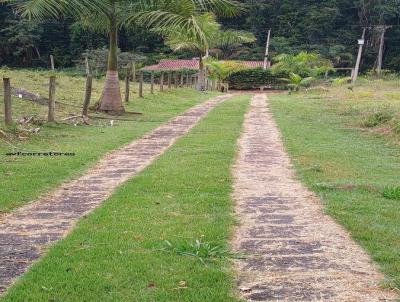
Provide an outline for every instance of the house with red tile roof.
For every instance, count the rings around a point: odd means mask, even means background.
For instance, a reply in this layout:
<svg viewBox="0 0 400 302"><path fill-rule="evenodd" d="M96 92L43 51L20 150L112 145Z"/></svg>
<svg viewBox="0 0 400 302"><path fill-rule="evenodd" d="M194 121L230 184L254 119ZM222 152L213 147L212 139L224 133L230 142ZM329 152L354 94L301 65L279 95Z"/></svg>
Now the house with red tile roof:
<svg viewBox="0 0 400 302"><path fill-rule="evenodd" d="M162 59L158 64L144 67L142 70L147 71L170 71L186 69L195 70L199 69L199 58L194 58L192 59ZM256 68L263 67L264 61L239 61L250 68Z"/></svg>

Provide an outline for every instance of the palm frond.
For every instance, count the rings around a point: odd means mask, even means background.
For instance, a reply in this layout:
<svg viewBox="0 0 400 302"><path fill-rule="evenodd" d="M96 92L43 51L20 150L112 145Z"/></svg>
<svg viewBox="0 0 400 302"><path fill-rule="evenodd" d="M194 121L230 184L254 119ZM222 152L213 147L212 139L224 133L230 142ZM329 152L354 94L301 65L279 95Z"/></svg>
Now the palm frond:
<svg viewBox="0 0 400 302"><path fill-rule="evenodd" d="M112 5L109 1L95 0L0 0L0 3L8 3L20 14L24 17L32 19L32 18L42 20L50 18L57 18L63 15L70 15L78 19L83 16L89 16L93 14L100 14L104 15L109 13Z"/></svg>
<svg viewBox="0 0 400 302"><path fill-rule="evenodd" d="M240 2L228 0L193 0L193 1L198 9L203 12L210 11L220 16L229 17L231 17L237 15L244 10L244 6Z"/></svg>

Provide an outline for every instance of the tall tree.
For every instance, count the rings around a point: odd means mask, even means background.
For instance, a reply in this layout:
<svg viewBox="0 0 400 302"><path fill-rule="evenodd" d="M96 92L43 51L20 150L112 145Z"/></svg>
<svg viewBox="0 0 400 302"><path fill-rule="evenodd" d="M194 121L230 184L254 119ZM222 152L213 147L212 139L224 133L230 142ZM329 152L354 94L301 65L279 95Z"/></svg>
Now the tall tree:
<svg viewBox="0 0 400 302"><path fill-rule="evenodd" d="M121 27L128 27L135 23L145 24L152 27L165 29L170 26L185 28L191 28L193 33L198 36L204 36L201 30L193 21L193 13L210 10L223 15L233 15L237 10L235 3L228 0L109 0L0 0L0 2L11 2L24 17L43 19L68 15L78 19L84 23L93 30L100 32L107 33L109 40L109 49L106 79L99 107L101 111L119 113L124 111L119 84L117 52L118 46L118 32Z"/></svg>

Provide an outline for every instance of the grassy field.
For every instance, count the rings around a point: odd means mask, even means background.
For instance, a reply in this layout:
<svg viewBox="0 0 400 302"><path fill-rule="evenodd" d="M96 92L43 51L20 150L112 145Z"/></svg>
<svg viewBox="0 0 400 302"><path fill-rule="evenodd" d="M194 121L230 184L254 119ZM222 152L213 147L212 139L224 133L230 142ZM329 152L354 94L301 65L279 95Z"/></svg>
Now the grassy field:
<svg viewBox="0 0 400 302"><path fill-rule="evenodd" d="M363 81L355 87L340 86L317 92L296 94L292 96L284 94L271 96L271 107L282 132L284 141L298 171L300 178L315 192L322 197L326 207L326 211L334 217L351 232L352 236L369 252L387 275L386 286L400 288L400 156L399 135L394 127L399 123L400 109L400 81ZM381 118L383 112L389 113L385 118Z"/></svg>
<svg viewBox="0 0 400 302"><path fill-rule="evenodd" d="M57 78L56 99L56 114L59 120L71 114L75 114L80 112L83 102L85 90L85 78L80 76L72 76L68 73L60 71L55 73ZM43 98L48 98L49 77L51 73L47 71L24 70L6 70L0 68L0 76L6 76L10 78L12 87L22 88ZM14 118L18 119L26 115L34 115L40 118L47 118L47 107L27 100L23 100L16 97L13 100ZM104 78L97 79L93 78L92 104L98 101L101 95L104 82ZM138 83L131 83L131 92L130 98L133 103L138 100ZM144 94L150 94L150 85L144 84ZM122 95L124 98L124 81L120 81ZM2 97L3 90L2 83L0 86L0 94ZM135 110L135 107L130 105L127 110ZM1 118L3 118L3 112L4 108L0 108ZM159 87L155 85L155 90L158 91Z"/></svg>
<svg viewBox="0 0 400 302"><path fill-rule="evenodd" d="M113 117L109 117L115 120L112 127L110 120L90 120L94 124L90 126L75 126L70 122L43 124L39 133L34 135L9 129L5 136L0 133L0 212L6 212L37 198L40 194L46 192L63 181L82 173L106 152L143 135L155 127L190 107L215 95L211 93L199 93L191 89L179 89L153 95L147 94L143 99L135 98L126 106L127 110L143 112L143 116L134 117L130 115L118 117L129 121L120 121ZM59 85L57 89L59 95L64 95L63 102L75 105L80 104L83 93L78 89L84 86L84 78L72 78L61 73L57 76ZM45 89L46 79L46 73L26 71L13 71L8 73L17 85L33 91L37 88ZM27 114L32 115L36 113L39 118L45 116L46 106L33 104L27 101L14 98L13 103L15 117L21 117ZM5 153L18 151L45 152L51 151L58 152L73 152L77 156L51 157L9 157ZM74 107L65 108L58 108L59 116L66 116L80 111ZM100 80L96 80L93 101L100 94L102 85ZM3 123L2 105L0 111L0 125Z"/></svg>
<svg viewBox="0 0 400 302"><path fill-rule="evenodd" d="M232 295L233 282L228 263L231 256L227 250L227 242L233 222L232 213L230 167L234 159L236 142L241 130L244 113L249 103L250 95L241 95L219 105L187 135L181 139L170 149L143 172L118 189L114 195L90 215L79 222L76 228L68 237L51 248L48 254L25 274L1 301L64 301L163 301L218 302L237 301Z"/></svg>

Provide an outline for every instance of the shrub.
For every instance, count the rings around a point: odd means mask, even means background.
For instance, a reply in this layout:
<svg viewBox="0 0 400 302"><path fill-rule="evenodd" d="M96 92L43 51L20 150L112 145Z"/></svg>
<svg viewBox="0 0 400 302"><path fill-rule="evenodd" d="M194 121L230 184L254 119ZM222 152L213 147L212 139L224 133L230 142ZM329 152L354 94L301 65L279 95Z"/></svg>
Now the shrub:
<svg viewBox="0 0 400 302"><path fill-rule="evenodd" d="M380 78L389 80L392 79L397 79L399 75L391 70L383 69L381 71L381 75L379 76L377 72L377 70L374 69L367 71L366 74L365 74L367 78L372 79Z"/></svg>
<svg viewBox="0 0 400 302"><path fill-rule="evenodd" d="M364 127L372 128L386 123L390 121L394 118L394 115L392 111L386 108L380 108L376 109L366 117L363 123Z"/></svg>
<svg viewBox="0 0 400 302"><path fill-rule="evenodd" d="M292 73L299 75L303 78L310 77L316 77L320 75L324 74L329 71L333 71L332 61L324 58L320 55L316 53L301 52L296 55L288 54L281 54L274 58L275 63L272 67L272 72L275 73L284 72L289 74Z"/></svg>
<svg viewBox="0 0 400 302"><path fill-rule="evenodd" d="M229 86L231 89L246 90L257 89L263 86L270 86L274 89L287 89L287 83L282 78L288 78L288 74L283 72L272 74L270 69L265 70L262 68L258 68L256 69L247 69L236 72L232 74L228 77Z"/></svg>
<svg viewBox="0 0 400 302"><path fill-rule="evenodd" d="M336 78L332 80L332 84L334 85L338 85L339 86L345 84L347 84L351 83L352 78L350 77L343 77L339 78Z"/></svg>

